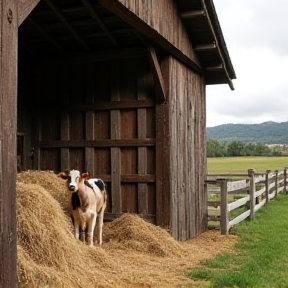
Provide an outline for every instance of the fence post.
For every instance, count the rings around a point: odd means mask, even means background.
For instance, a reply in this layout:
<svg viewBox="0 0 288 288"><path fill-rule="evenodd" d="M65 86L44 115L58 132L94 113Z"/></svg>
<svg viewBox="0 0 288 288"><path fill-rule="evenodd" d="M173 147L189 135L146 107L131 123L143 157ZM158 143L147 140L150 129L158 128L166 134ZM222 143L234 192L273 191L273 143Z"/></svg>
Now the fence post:
<svg viewBox="0 0 288 288"><path fill-rule="evenodd" d="M269 175L271 171L272 170L266 170L266 174L265 185L265 189L266 205L267 205L269 201Z"/></svg>
<svg viewBox="0 0 288 288"><path fill-rule="evenodd" d="M277 198L278 194L278 170L275 170L275 200Z"/></svg>
<svg viewBox="0 0 288 288"><path fill-rule="evenodd" d="M287 187L286 189L287 183L287 167L285 167L284 170L284 192L283 190L284 194L287 194Z"/></svg>
<svg viewBox="0 0 288 288"><path fill-rule="evenodd" d="M220 230L222 235L227 235L228 233L228 222L229 224L228 217L228 211L227 207L228 201L227 180L227 179L217 179L217 180L220 184L221 203L220 206Z"/></svg>
<svg viewBox="0 0 288 288"><path fill-rule="evenodd" d="M255 192L255 177L254 173L255 173L254 169L248 169L248 175L250 178L250 210L250 220L254 219L255 215L254 206L255 208L255 196L254 198Z"/></svg>

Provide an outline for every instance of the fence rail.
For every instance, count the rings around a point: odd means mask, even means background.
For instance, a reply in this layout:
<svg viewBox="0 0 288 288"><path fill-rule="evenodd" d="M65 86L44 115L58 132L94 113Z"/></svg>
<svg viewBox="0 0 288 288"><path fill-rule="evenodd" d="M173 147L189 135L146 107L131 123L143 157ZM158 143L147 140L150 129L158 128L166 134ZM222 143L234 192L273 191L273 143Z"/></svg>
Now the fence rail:
<svg viewBox="0 0 288 288"><path fill-rule="evenodd" d="M225 235L228 234L230 228L246 219L246 218L253 219L255 216L255 212L262 208L263 206L268 204L270 200L275 199L279 193L287 194L287 183L288 185L287 173L288 167L283 170L269 171L259 173L252 169L248 169L247 174L232 174L208 175L205 183L208 194L208 226L209 228L209 223L217 221L220 226L221 234Z"/></svg>

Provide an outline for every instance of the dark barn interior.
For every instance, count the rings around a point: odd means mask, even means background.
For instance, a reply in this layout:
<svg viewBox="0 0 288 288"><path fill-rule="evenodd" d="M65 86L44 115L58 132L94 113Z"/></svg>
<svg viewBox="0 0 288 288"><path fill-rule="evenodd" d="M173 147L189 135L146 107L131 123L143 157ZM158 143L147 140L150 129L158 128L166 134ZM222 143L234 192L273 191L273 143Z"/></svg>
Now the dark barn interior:
<svg viewBox="0 0 288 288"><path fill-rule="evenodd" d="M153 80L144 44L137 31L102 6L88 1L41 1L19 28L19 77L18 110L18 143L24 147L18 148L20 169L34 169L59 171L71 168L88 171L93 175L100 177L106 182L111 194L111 182L117 184L121 181L122 198L113 203L115 213L126 212L155 215L155 94ZM137 188L144 185L148 197L146 205L142 209L138 203ZM112 204L110 200L107 211L112 212Z"/></svg>
<svg viewBox="0 0 288 288"><path fill-rule="evenodd" d="M109 198L105 219L110 220L126 212L140 214L149 221L171 230L172 236L182 240L193 237L205 230L206 200L204 181L206 171L205 132L205 84L227 84L233 89L232 80L235 76L212 1L159 1L141 6L141 1L119 1L60 0L42 0L19 26L18 91L17 158L19 171L28 169L51 170L57 172L67 169L87 170L95 177L101 178L107 183ZM186 107L190 107L191 113L187 110L184 118L178 124L178 117L173 117L174 109L180 109L179 116ZM159 18L159 13L177 15L182 19L184 26L178 20ZM179 24L181 34L173 33L175 22ZM184 197L175 206L175 198L178 192ZM166 36L156 31L155 27L167 32ZM181 161L188 157L192 161L184 165ZM163 72L163 80L159 76L159 67ZM172 37L175 43L167 40ZM182 41L185 47L181 50ZM181 99L183 92L186 98ZM162 80L167 84L164 88Z"/></svg>

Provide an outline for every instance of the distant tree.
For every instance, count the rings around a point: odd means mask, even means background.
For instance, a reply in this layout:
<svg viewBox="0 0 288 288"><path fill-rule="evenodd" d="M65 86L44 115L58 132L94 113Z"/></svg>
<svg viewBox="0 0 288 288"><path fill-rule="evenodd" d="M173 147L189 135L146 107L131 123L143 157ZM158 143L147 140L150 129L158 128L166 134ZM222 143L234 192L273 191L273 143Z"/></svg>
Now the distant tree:
<svg viewBox="0 0 288 288"><path fill-rule="evenodd" d="M232 141L227 144L227 156L233 156L231 157L238 156L243 156L244 154L244 144L242 142L236 141Z"/></svg>
<svg viewBox="0 0 288 288"><path fill-rule="evenodd" d="M255 146L255 152L254 156L269 156L271 155L271 151L268 146L262 143L257 143Z"/></svg>
<svg viewBox="0 0 288 288"><path fill-rule="evenodd" d="M213 139L211 139L207 141L207 157L225 157L226 155L226 145L223 143L218 142L220 141Z"/></svg>
<svg viewBox="0 0 288 288"><path fill-rule="evenodd" d="M275 145L277 146L273 146L271 150L272 150L271 152L272 156L282 156L283 154L285 155L286 148L285 145L281 146L282 145Z"/></svg>
<svg viewBox="0 0 288 288"><path fill-rule="evenodd" d="M244 148L244 155L247 156L251 156L255 155L255 144L251 143L247 144L246 144Z"/></svg>
<svg viewBox="0 0 288 288"><path fill-rule="evenodd" d="M228 143L222 142L215 139L211 139L207 141L207 157L224 157L247 156L283 156L287 155L287 146L283 145L277 145L269 148L269 146L263 143L252 143L246 144L242 142L238 141L232 141Z"/></svg>

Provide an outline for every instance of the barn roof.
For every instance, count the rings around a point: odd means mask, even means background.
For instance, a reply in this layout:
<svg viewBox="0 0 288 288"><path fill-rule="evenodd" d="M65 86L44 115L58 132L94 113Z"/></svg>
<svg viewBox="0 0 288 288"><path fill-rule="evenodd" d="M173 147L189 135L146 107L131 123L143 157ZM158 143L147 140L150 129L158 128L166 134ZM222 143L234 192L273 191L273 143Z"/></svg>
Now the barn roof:
<svg viewBox="0 0 288 288"><path fill-rule="evenodd" d="M177 2L180 12L181 17L185 24L195 49L202 65L204 67L207 80L207 84L220 84L227 83L233 91L233 86L232 79L236 79L236 75L231 61L221 28L216 12L213 0L174 0Z"/></svg>
<svg viewBox="0 0 288 288"><path fill-rule="evenodd" d="M142 40L139 36L139 32L146 36L147 28L143 29L143 25L139 25L136 21L130 21L103 5L106 1L72 0L42 0L19 28L19 53L28 56L45 57L50 56L64 58L86 51L86 57L104 59L112 56L112 52L115 56L128 57L132 55L145 53ZM201 65L201 71L206 77L206 84L227 84L234 90L232 80L236 77L212 0L174 0L176 4L197 56ZM149 38L162 49L170 48L152 33ZM180 54L180 59L187 63L187 59ZM195 64L195 70L199 69Z"/></svg>

